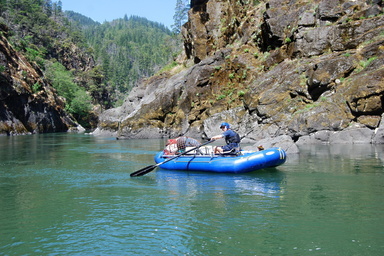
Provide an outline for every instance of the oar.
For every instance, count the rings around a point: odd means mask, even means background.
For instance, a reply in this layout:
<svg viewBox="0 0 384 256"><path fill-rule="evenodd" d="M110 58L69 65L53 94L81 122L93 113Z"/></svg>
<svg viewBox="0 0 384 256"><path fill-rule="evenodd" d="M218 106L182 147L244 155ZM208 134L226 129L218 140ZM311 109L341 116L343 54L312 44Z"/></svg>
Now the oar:
<svg viewBox="0 0 384 256"><path fill-rule="evenodd" d="M186 151L174 157L168 159L162 162L155 165L148 166L130 174L130 177L133 177L142 176L152 171L159 166L165 163L175 159L190 152L210 143L214 141L212 140L209 141L200 145L196 147Z"/></svg>

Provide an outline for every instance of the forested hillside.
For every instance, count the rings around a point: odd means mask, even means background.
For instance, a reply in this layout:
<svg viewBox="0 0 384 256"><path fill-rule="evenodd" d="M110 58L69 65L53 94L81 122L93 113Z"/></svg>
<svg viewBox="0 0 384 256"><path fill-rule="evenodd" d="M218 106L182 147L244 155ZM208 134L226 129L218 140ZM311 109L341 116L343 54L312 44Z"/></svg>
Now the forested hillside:
<svg viewBox="0 0 384 256"><path fill-rule="evenodd" d="M176 35L173 35L170 30L163 25L140 17L134 16L126 17L105 23L84 28L84 34L87 41L92 47L94 51L94 55L103 68L105 78L118 99L122 99L136 83L141 78L151 76L172 60L173 52L178 52L178 48L176 42Z"/></svg>
<svg viewBox="0 0 384 256"><path fill-rule="evenodd" d="M173 52L179 51L173 42L175 38L169 29L156 22L152 22L140 17L126 17L114 21L101 24L74 12L62 12L61 1L43 0L0 0L0 22L1 30L15 50L26 57L28 61L42 72L46 81L56 89L58 94L65 98L65 109L85 126L94 126L97 118L98 111L118 105L123 100L124 96L136 83L141 78L152 75L168 63L172 62ZM35 85L34 90L39 91L39 86ZM6 71L5 66L1 71Z"/></svg>
<svg viewBox="0 0 384 256"><path fill-rule="evenodd" d="M115 101L114 105L118 105L135 84L142 78L151 76L173 60L171 59L181 52L181 40L180 36L173 33L163 25L137 16L125 17L101 24L76 12L68 11L65 14L71 22L81 29L88 44L92 47L93 55L102 67L104 78L107 86Z"/></svg>

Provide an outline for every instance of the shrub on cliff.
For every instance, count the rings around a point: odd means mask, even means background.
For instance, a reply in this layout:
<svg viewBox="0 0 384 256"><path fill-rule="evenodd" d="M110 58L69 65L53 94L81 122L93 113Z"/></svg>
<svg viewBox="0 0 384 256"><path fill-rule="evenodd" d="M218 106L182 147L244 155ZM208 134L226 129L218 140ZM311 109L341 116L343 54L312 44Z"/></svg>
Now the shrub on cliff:
<svg viewBox="0 0 384 256"><path fill-rule="evenodd" d="M66 70L64 66L57 62L52 63L47 61L46 68L46 77L55 89L57 90L58 94L66 99L66 109L72 114L78 117L82 117L86 115L90 112L92 108L91 101L91 97L86 93L85 89L79 86L73 82L74 78L70 71Z"/></svg>

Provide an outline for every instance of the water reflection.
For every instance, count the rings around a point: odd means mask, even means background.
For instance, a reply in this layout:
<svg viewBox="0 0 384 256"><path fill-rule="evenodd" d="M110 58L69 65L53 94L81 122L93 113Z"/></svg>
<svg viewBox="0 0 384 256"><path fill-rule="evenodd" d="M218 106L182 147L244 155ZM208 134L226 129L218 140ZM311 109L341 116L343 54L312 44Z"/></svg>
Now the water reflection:
<svg viewBox="0 0 384 256"><path fill-rule="evenodd" d="M146 182L151 177L158 187L162 188L162 199L163 205L160 212L164 221L158 222L156 227L160 230L169 229L169 237L178 241L183 249L179 252L189 252L193 255L203 252L208 253L214 251L219 254L222 249L229 255L232 251L236 255L236 246L252 248L255 239L261 238L260 242L267 240L266 238L258 237L259 233L267 230L271 227L263 223L277 212L281 205L281 199L285 197L282 185L285 181L285 174L277 169L272 168L245 174L227 174L172 171L160 169L153 174L147 177ZM163 241L166 246L171 241Z"/></svg>
<svg viewBox="0 0 384 256"><path fill-rule="evenodd" d="M347 145L341 144L333 144L329 145L325 144L319 144L315 145L299 145L300 150L300 154L308 154L318 156L329 156L329 155L336 156L340 156L348 158L362 158L371 157L379 159L384 160L384 149L382 145L360 144Z"/></svg>
<svg viewBox="0 0 384 256"><path fill-rule="evenodd" d="M177 171L172 171L161 169L156 172L156 180L163 186L169 188L169 190L176 194L183 194L187 192L190 195L196 195L200 192L204 191L204 193L208 191L224 194L240 193L244 195L257 195L275 198L280 196L280 185L283 181L285 176L284 173L275 168L270 168L264 170L238 175L240 174L230 174L208 173Z"/></svg>
<svg viewBox="0 0 384 256"><path fill-rule="evenodd" d="M287 160L286 164L282 166L282 170L286 169L303 171L302 165L306 167L305 171L317 172L350 173L376 173L381 174L384 170L384 149L383 145L357 144L351 145L334 144L330 145L300 145L300 154L290 155ZM372 166L380 167L378 168L372 168ZM294 169L290 167L295 166Z"/></svg>

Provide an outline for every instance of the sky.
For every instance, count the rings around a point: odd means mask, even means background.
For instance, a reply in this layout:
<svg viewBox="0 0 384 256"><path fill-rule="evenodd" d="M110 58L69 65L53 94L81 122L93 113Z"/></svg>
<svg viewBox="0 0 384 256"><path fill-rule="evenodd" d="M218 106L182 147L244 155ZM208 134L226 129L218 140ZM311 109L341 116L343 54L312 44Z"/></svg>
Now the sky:
<svg viewBox="0 0 384 256"><path fill-rule="evenodd" d="M61 0L63 11L67 10L74 11L101 23L105 21L111 21L119 18L123 18L125 14L129 17L133 15L146 18L151 21L158 22L166 26L170 29L174 22L173 17L175 13L176 1L178 0Z"/></svg>

